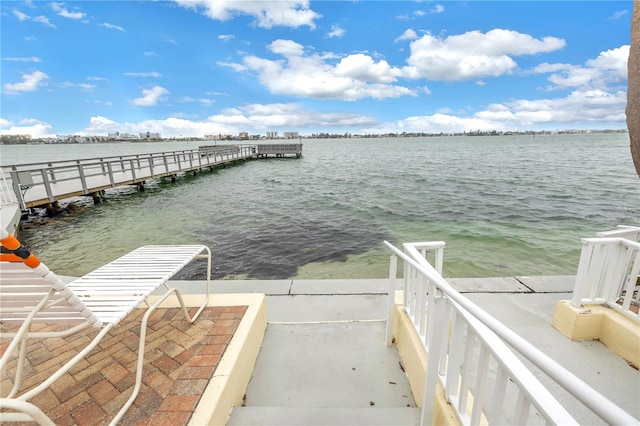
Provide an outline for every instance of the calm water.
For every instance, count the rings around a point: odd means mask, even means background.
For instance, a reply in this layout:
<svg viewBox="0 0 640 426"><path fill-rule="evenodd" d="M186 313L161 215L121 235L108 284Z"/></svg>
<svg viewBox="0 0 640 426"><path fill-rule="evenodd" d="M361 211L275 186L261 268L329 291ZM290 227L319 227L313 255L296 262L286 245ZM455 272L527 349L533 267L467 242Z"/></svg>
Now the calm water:
<svg viewBox="0 0 640 426"><path fill-rule="evenodd" d="M83 201L85 208L69 216L61 216L22 232L22 239L52 270L65 275L81 275L143 244L201 243L212 247L216 278L382 278L387 276L389 252L381 243L385 239L395 244L410 241L446 240L444 275L451 277L575 274L580 250L580 239L622 224L640 224L640 183L631 161L627 134L579 135L316 140L305 140L303 159L273 159L249 162L212 173L179 179L176 183L154 182L142 194L130 189L108 192L105 203L94 206L90 200ZM40 161L197 148L203 142L169 142L134 144L1 146L2 165ZM202 270L186 270L183 277L202 278Z"/></svg>

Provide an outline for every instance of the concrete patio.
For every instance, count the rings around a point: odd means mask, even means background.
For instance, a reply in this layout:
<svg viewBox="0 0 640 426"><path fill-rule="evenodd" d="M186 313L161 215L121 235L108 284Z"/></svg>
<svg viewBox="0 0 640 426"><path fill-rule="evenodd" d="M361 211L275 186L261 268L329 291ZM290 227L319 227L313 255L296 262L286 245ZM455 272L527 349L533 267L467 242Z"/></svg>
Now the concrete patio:
<svg viewBox="0 0 640 426"><path fill-rule="evenodd" d="M244 406L235 408L229 421L231 425L324 424L417 424L420 415L401 369L397 350L384 346L384 332L387 301L387 280L287 280L265 281L217 281L213 287L219 292L264 292L267 296L267 330L252 378L247 389ZM458 290L636 418L640 418L640 374L637 369L598 341L571 341L550 325L555 305L558 300L570 299L575 276L521 277L453 278L448 281ZM534 374L542 381L581 424L603 424L601 420L546 376L534 370ZM180 282L183 291L189 291L189 283Z"/></svg>
<svg viewBox="0 0 640 426"><path fill-rule="evenodd" d="M186 424L181 403L191 403L190 407L216 406L229 392L239 394L227 402L227 413L235 405L226 424L233 425L416 425L420 416L396 349L384 345L385 320L387 309L387 280L288 280L248 281L215 281L213 285L214 301L225 299L229 293L254 297L254 293L266 293L266 331L262 334L244 333L244 338L253 342L257 356L243 367L246 388L231 390L231 385L211 385L218 377L218 370L212 373L209 385L204 388L203 377L198 376L192 385L183 381L185 372L197 360L192 357L183 365L173 365L180 360L168 356L166 361L175 367L174 372L152 354L147 360L145 385L160 377L158 362L172 382L158 379L162 390L155 396L143 391L123 424L154 424L158 416L173 416L170 424ZM568 339L550 325L556 301L570 298L574 276L553 276L548 277L513 277L470 279L449 279L450 283L469 298L635 417L640 419L640 372L598 341L575 342ZM108 420L107 393L87 390L76 404L69 402L59 424L105 424ZM602 424L601 420L542 374L534 370L535 374L563 404L580 424ZM201 287L200 282L172 281L184 294L196 293ZM227 350L219 362L234 363L228 358L242 356L239 343L235 343L235 352ZM129 348L122 352L114 350L110 356L124 364L131 355ZM184 395L187 389L197 389L201 395L196 405ZM224 325L220 321L237 322L237 318L217 318L208 334L216 336L215 327ZM200 408L196 408L190 424L206 424ZM218 355L211 353L197 355L212 360ZM208 342L203 350L210 353L211 345L224 344ZM172 346L168 337L158 348ZM127 332L122 326L114 331Z"/></svg>

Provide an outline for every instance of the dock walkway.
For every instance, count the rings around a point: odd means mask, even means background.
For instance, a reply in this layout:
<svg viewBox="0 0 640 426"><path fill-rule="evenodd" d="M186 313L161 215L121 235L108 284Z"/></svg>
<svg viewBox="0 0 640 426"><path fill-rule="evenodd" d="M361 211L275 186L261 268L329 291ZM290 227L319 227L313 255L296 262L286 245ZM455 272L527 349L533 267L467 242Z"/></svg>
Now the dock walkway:
<svg viewBox="0 0 640 426"><path fill-rule="evenodd" d="M259 158L294 156L299 159L302 155L302 144L260 144L256 145L224 145L202 146L198 149L157 153L83 159L77 160L2 166L2 172L17 200L23 210L36 207L55 208L55 204L60 200L76 196L91 196L95 202L99 202L105 190L124 185L136 185L142 190L147 180L169 177L173 180L180 174L195 173L207 168L211 170L231 164Z"/></svg>

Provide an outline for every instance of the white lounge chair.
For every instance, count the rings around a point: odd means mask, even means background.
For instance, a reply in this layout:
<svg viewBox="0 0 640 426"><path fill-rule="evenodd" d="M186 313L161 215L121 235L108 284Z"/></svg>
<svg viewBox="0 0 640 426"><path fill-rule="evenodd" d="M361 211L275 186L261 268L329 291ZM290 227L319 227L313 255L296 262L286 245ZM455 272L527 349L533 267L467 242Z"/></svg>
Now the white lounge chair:
<svg viewBox="0 0 640 426"><path fill-rule="evenodd" d="M11 342L0 360L0 371L4 374L8 362L16 351L18 360L13 387L9 393L0 397L0 404L2 421L35 421L41 424L54 424L45 414L28 400L46 389L92 350L111 329L142 303L157 289L164 286L166 291L159 301L149 307L142 319L141 325L135 386L131 396L110 424L117 423L133 403L141 387L147 321L152 312L172 293L176 294L185 318L192 324L208 304L211 269L211 253L208 247L201 245L179 245L173 246L155 245L141 247L67 284L60 279L4 229L0 229L0 241L8 253L4 253L0 259L0 324L19 323L20 327L16 333L0 333L0 337L11 337ZM50 377L24 393L20 393L29 340L54 337L65 337L89 326L96 328L97 333L91 342ZM178 290L168 286L168 280L195 258L207 258L206 290L203 303L194 315L190 316ZM62 323L70 325L65 330L53 332L32 331L33 322Z"/></svg>

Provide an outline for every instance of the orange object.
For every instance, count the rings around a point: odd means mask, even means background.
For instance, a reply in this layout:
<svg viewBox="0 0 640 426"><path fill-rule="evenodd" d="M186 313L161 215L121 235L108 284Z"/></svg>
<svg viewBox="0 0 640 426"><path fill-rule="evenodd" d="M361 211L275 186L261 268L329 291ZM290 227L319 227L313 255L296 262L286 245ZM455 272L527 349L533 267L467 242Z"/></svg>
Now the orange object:
<svg viewBox="0 0 640 426"><path fill-rule="evenodd" d="M22 262L25 260L14 254L10 253L0 253L0 261L5 262Z"/></svg>
<svg viewBox="0 0 640 426"><path fill-rule="evenodd" d="M40 261L34 254L30 254L28 258L24 260L24 264L29 267L31 268L35 268L40 265L41 262Z"/></svg>
<svg viewBox="0 0 640 426"><path fill-rule="evenodd" d="M8 249L13 251L19 248L21 244L13 235L10 235L5 238L1 240L0 241L1 244Z"/></svg>

